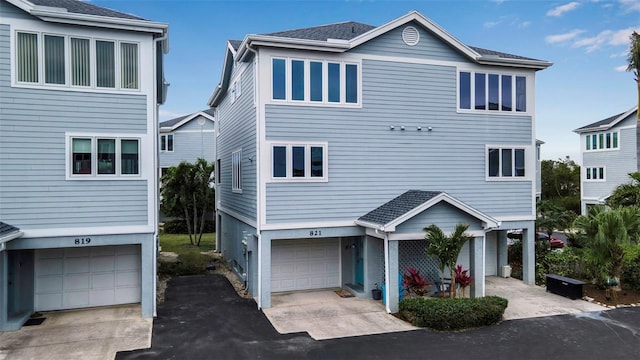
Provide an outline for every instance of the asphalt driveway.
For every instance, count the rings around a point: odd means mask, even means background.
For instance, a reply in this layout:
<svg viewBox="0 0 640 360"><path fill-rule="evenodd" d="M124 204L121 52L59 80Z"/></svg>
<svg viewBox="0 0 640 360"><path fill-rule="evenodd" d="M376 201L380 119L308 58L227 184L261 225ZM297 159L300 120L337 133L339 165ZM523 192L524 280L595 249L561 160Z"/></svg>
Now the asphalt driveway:
<svg viewBox="0 0 640 360"><path fill-rule="evenodd" d="M154 323L151 349L117 353L116 359L326 359L454 359L467 358L473 354L473 359L601 359L605 358L622 359L640 358L640 307L615 309L604 312L594 312L505 321L495 326L460 332L437 332L424 329L402 332L317 341L305 333L279 334L252 300L239 298L226 278L220 275L208 275L177 278L170 281L166 295L166 301L158 308L158 317Z"/></svg>

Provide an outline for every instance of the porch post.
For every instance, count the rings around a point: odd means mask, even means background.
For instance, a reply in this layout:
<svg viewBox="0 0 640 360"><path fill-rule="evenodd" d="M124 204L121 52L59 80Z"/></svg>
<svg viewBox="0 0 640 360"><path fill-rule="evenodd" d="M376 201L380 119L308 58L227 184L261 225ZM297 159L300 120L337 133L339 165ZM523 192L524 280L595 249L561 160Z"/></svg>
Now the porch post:
<svg viewBox="0 0 640 360"><path fill-rule="evenodd" d="M8 299L7 293L8 291L8 266L7 251L0 251L0 316L0 332L7 330L9 329L5 329L8 318L8 305L7 307Z"/></svg>
<svg viewBox="0 0 640 360"><path fill-rule="evenodd" d="M388 272L387 276L388 280L386 289L387 291L387 311L390 313L396 313L399 309L399 295L398 290L399 284L398 275L399 271L398 256L398 240L388 240Z"/></svg>
<svg viewBox="0 0 640 360"><path fill-rule="evenodd" d="M497 235L498 266L498 272L503 266L508 265L508 240L506 231L502 230L503 231L497 231Z"/></svg>
<svg viewBox="0 0 640 360"><path fill-rule="evenodd" d="M476 236L470 242L471 270L472 282L470 292L470 296L472 298L485 296L485 236Z"/></svg>
<svg viewBox="0 0 640 360"><path fill-rule="evenodd" d="M533 229L533 222L530 228L523 229L523 255L522 263L523 269L523 282L529 285L535 284L535 231L531 229Z"/></svg>
<svg viewBox="0 0 640 360"><path fill-rule="evenodd" d="M271 307L271 242L271 237L263 232L264 233L259 233L258 248L258 308L263 309Z"/></svg>

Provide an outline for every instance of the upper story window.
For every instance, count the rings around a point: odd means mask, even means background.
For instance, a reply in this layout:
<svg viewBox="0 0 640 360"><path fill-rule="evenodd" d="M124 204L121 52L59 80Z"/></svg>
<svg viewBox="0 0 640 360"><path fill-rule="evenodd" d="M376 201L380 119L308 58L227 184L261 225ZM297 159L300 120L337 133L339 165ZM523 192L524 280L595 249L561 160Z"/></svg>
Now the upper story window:
<svg viewBox="0 0 640 360"><path fill-rule="evenodd" d="M300 102L316 104L356 105L360 103L360 81L359 64L354 63L299 59L272 58L272 100L294 103Z"/></svg>
<svg viewBox="0 0 640 360"><path fill-rule="evenodd" d="M496 179L505 178L509 179L518 178L525 178L525 174L526 164L525 149L523 148L503 147L487 147L487 177L490 179Z"/></svg>
<svg viewBox="0 0 640 360"><path fill-rule="evenodd" d="M476 72L460 71L459 76L458 93L459 109L464 110L506 112L527 112L527 101L526 76L521 76Z"/></svg>
<svg viewBox="0 0 640 360"><path fill-rule="evenodd" d="M16 35L16 43L15 56L16 82L20 84L38 84L75 87L140 90L139 77L139 47L138 43L99 39L99 40L72 36L26 32L18 31Z"/></svg>
<svg viewBox="0 0 640 360"><path fill-rule="evenodd" d="M242 193L242 151L241 149L232 153L232 192Z"/></svg>
<svg viewBox="0 0 640 360"><path fill-rule="evenodd" d="M586 134L586 150L589 151L600 150L615 149L619 149L619 134L616 130L612 132L607 132L591 134Z"/></svg>
<svg viewBox="0 0 640 360"><path fill-rule="evenodd" d="M140 138L126 138L103 136L79 135L77 136L69 136L68 141L70 150L68 172L69 177L75 179L125 176L134 175L140 175Z"/></svg>
<svg viewBox="0 0 640 360"><path fill-rule="evenodd" d="M585 172L585 179L591 181L604 181L606 180L605 175L605 168L603 167L586 167Z"/></svg>
<svg viewBox="0 0 640 360"><path fill-rule="evenodd" d="M233 103L241 96L242 92L242 83L240 78L239 78L235 81L234 81L230 88L231 92L231 103Z"/></svg>
<svg viewBox="0 0 640 360"><path fill-rule="evenodd" d="M326 181L328 172L327 147L326 143L298 143L294 144L272 144L272 180L299 181Z"/></svg>
<svg viewBox="0 0 640 360"><path fill-rule="evenodd" d="M163 152L173 152L174 150L174 136L175 135L171 134L160 135L160 151Z"/></svg>

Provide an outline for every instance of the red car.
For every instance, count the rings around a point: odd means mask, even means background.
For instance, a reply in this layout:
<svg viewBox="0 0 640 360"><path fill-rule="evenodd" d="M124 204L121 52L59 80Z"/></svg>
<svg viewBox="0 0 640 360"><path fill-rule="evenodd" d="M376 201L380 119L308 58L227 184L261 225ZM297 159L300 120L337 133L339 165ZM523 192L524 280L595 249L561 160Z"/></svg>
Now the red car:
<svg viewBox="0 0 640 360"><path fill-rule="evenodd" d="M537 241L549 241L550 245L550 247L554 249L559 248L563 248L564 244L563 240L557 238L551 237L547 234L543 232L538 232L537 235Z"/></svg>

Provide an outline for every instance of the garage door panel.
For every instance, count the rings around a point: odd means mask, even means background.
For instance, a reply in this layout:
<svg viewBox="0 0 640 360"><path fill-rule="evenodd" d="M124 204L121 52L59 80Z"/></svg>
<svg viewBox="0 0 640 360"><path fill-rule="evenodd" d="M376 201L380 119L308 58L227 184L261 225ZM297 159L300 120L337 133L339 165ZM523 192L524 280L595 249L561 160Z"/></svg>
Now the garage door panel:
<svg viewBox="0 0 640 360"><path fill-rule="evenodd" d="M102 256L113 257L116 253L116 249L112 246L98 246L100 247L95 247L91 248L91 256L94 257L98 257Z"/></svg>
<svg viewBox="0 0 640 360"><path fill-rule="evenodd" d="M36 288L40 289L41 291L49 293L54 292L61 292L63 288L63 281L62 276L45 276L37 278L35 283Z"/></svg>
<svg viewBox="0 0 640 360"><path fill-rule="evenodd" d="M90 288L89 273L83 274L74 274L65 276L63 282L63 288L66 292L66 290L86 290Z"/></svg>
<svg viewBox="0 0 640 360"><path fill-rule="evenodd" d="M55 293L41 294L35 297L35 310L39 310L50 309L48 310L60 309L62 302L63 297L61 292L57 292Z"/></svg>
<svg viewBox="0 0 640 360"><path fill-rule="evenodd" d="M89 272L89 257L77 257L75 258L69 258L65 260L64 265L64 273L67 274L81 273L85 273Z"/></svg>
<svg viewBox="0 0 640 360"><path fill-rule="evenodd" d="M128 286L139 286L141 284L140 279L139 273L135 272L131 271L133 272L119 272L116 276L116 286L120 287L121 286L125 287Z"/></svg>
<svg viewBox="0 0 640 360"><path fill-rule="evenodd" d="M118 255L117 258L117 269L118 271L127 270L132 270L139 269L140 267L139 256L137 255Z"/></svg>
<svg viewBox="0 0 640 360"><path fill-rule="evenodd" d="M115 293L115 297L124 303L132 303L139 302L140 300L140 292L139 287L133 287L131 288L120 288L116 289Z"/></svg>
<svg viewBox="0 0 640 360"><path fill-rule="evenodd" d="M339 239L305 239L303 240L277 240L272 243L272 270L271 279L272 291L287 291L339 287Z"/></svg>
<svg viewBox="0 0 640 360"><path fill-rule="evenodd" d="M86 307L89 306L89 291L80 291L78 292L65 292L63 295L63 308L67 309L72 308Z"/></svg>
<svg viewBox="0 0 640 360"><path fill-rule="evenodd" d="M107 273L103 274L96 274L92 275L91 280L91 289L112 289L115 285L115 279L113 273Z"/></svg>
<svg viewBox="0 0 640 360"><path fill-rule="evenodd" d="M93 258L90 265L91 265L90 271L93 272L106 272L104 271L113 272L115 269L115 259L111 256L98 256Z"/></svg>

